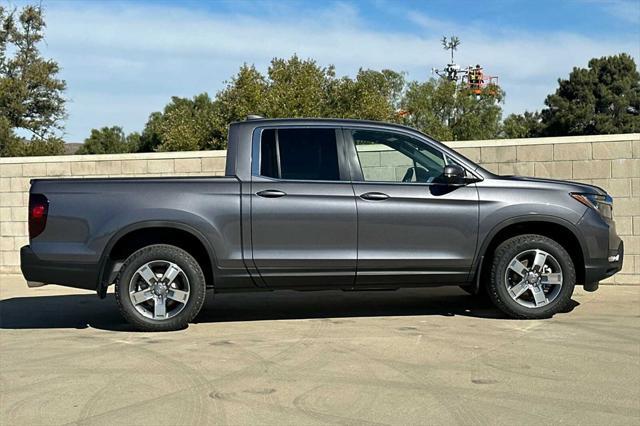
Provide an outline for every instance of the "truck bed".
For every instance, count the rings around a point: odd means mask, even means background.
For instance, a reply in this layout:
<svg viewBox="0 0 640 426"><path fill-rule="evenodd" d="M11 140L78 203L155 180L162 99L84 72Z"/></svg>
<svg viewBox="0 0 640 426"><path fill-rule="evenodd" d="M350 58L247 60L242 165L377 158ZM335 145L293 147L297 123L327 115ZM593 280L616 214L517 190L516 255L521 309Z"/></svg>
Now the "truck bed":
<svg viewBox="0 0 640 426"><path fill-rule="evenodd" d="M102 253L109 252L106 248L115 243L120 235L133 231L137 227L151 227L168 222L178 224L199 235L217 249L216 255L222 267L242 267L240 220L240 183L237 177L160 177L138 178L38 179L32 181L30 194L43 194L49 201L47 223L43 232L31 240L26 259L36 255L40 268L23 268L29 273L28 280L55 283L58 279L79 288L96 289L99 284L101 272L108 259L104 259Z"/></svg>

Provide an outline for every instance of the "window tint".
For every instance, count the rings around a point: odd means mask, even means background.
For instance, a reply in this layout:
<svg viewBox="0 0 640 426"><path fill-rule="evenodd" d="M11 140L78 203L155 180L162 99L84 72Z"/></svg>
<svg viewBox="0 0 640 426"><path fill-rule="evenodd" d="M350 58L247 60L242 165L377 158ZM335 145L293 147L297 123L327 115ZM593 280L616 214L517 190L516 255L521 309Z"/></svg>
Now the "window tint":
<svg viewBox="0 0 640 426"><path fill-rule="evenodd" d="M338 161L336 136L334 129L269 129L262 132L261 149L260 174L266 177L297 180L340 180Z"/></svg>
<svg viewBox="0 0 640 426"><path fill-rule="evenodd" d="M429 183L442 176L445 163L443 153L430 146L405 135L389 132L379 131L357 130L352 132L353 138L365 181L373 181Z"/></svg>

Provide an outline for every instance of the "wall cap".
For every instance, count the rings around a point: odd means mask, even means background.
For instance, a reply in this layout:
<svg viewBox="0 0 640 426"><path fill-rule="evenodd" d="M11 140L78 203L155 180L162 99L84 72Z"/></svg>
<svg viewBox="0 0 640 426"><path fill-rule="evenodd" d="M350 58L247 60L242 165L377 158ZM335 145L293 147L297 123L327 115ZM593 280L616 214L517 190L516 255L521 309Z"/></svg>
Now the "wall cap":
<svg viewBox="0 0 640 426"><path fill-rule="evenodd" d="M153 160L162 159L181 159L226 157L226 150L214 150L208 151L160 152L117 154L79 155L44 156L34 157L10 157L0 158L0 164L68 162L99 161ZM443 143L453 149L462 148L470 148L516 146L565 144L578 143L606 143L640 141L640 133L576 136L533 138L480 140L470 141L443 141Z"/></svg>
<svg viewBox="0 0 640 426"><path fill-rule="evenodd" d="M175 159L205 158L218 157L226 157L226 150L213 150L209 151L192 151L170 152L155 152L139 153L117 154L70 155L48 156L18 157L10 157L0 158L0 164L29 163L73 162L94 161L115 161L138 160Z"/></svg>
<svg viewBox="0 0 640 426"><path fill-rule="evenodd" d="M444 141L443 143L453 149L460 148L500 147L505 146L551 145L560 144L583 143L610 143L617 142L640 141L640 133L629 133L627 134L595 135L581 136L550 137L536 138L506 139L479 140L473 141Z"/></svg>

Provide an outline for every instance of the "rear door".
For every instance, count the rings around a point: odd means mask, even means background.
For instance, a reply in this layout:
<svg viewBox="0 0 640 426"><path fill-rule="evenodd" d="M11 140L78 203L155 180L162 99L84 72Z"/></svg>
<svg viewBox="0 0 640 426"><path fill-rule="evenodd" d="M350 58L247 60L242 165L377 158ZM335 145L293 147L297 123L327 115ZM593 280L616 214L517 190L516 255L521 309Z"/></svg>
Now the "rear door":
<svg viewBox="0 0 640 426"><path fill-rule="evenodd" d="M259 128L254 135L252 162L251 225L253 260L265 284L270 287L297 287L301 288L328 287L350 288L354 285L357 253L357 222L356 205L350 179L348 165L345 160L344 146L341 129L326 127Z"/></svg>
<svg viewBox="0 0 640 426"><path fill-rule="evenodd" d="M444 166L452 160L431 144L401 132L364 129L345 129L345 137L352 166L353 183L358 212L358 261L356 286L395 286L399 283L425 285L466 281L475 253L478 224L478 195L475 183L452 186L444 182L442 174Z"/></svg>

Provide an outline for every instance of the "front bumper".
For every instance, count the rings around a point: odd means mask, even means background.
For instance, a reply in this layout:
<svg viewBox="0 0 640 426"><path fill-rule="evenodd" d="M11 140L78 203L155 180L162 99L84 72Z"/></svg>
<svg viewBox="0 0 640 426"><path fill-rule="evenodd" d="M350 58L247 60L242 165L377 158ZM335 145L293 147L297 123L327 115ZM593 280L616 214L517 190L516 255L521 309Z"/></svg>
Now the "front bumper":
<svg viewBox="0 0 640 426"><path fill-rule="evenodd" d="M588 209L577 225L577 227L581 234L584 257L584 288L588 291L595 291L598 287L598 282L612 276L621 270L623 266L624 256L624 243L617 234L614 221L603 217L593 209Z"/></svg>
<svg viewBox="0 0 640 426"><path fill-rule="evenodd" d="M618 248L613 250L610 250L607 259L603 259L597 262L593 262L585 267L585 282L584 286L586 291L595 291L598 287L598 282L614 275L622 269L624 257L624 245L623 241L620 241Z"/></svg>

